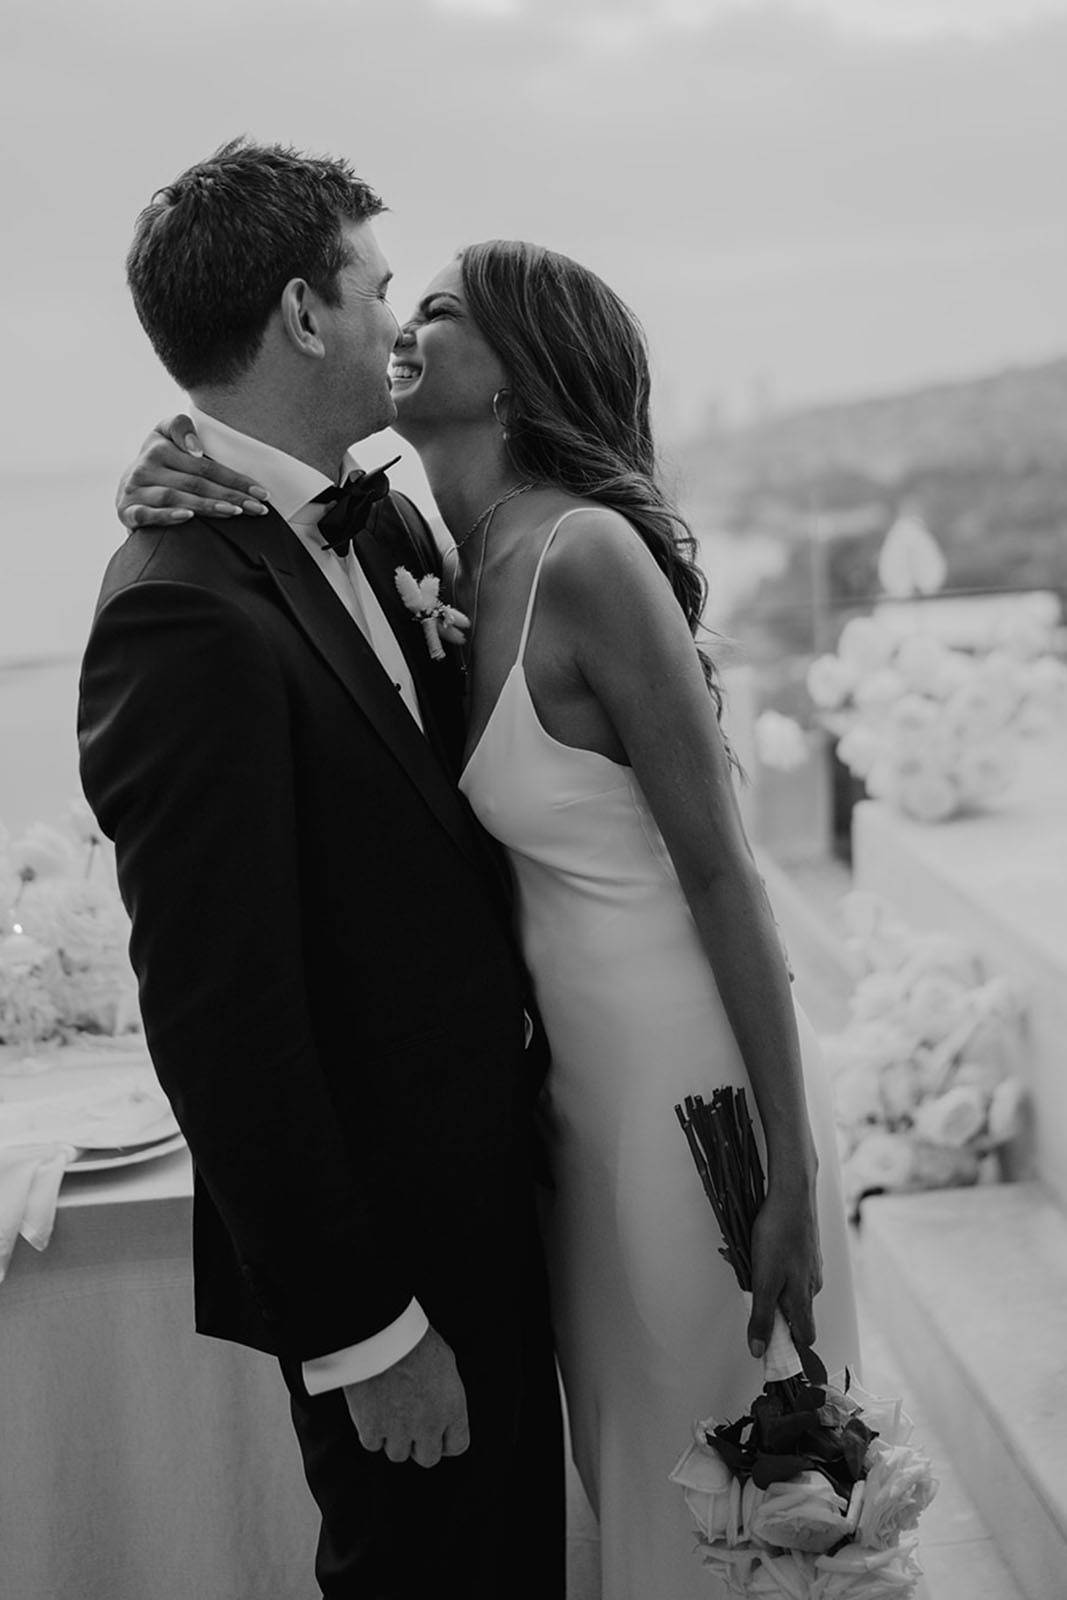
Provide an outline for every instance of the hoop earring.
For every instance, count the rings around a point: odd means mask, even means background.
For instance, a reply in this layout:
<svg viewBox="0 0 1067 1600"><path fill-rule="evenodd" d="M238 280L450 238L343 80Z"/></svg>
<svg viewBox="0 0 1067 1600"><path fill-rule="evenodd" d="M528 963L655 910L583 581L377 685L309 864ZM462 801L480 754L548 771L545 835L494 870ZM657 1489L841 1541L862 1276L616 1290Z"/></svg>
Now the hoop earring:
<svg viewBox="0 0 1067 1600"><path fill-rule="evenodd" d="M506 419L499 414L498 406L502 398L511 392L505 387L496 391L492 397L491 408L495 419L502 430L506 441L508 437L508 431Z"/></svg>

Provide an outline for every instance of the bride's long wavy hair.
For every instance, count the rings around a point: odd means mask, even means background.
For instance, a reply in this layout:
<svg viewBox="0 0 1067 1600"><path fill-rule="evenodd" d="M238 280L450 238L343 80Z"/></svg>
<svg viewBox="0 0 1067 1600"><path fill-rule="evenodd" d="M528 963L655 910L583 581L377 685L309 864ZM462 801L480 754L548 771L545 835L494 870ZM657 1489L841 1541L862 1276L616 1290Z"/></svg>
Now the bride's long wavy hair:
<svg viewBox="0 0 1067 1600"><path fill-rule="evenodd" d="M519 476L550 484L620 512L634 527L667 578L695 639L707 595L707 582L696 562L696 542L688 523L660 484L649 415L650 377L645 334L634 313L596 274L564 255L523 241L491 240L466 247L459 255L465 297L473 318L507 371L507 393L501 409L510 459ZM706 652L696 647L720 722L724 699L717 672Z"/></svg>

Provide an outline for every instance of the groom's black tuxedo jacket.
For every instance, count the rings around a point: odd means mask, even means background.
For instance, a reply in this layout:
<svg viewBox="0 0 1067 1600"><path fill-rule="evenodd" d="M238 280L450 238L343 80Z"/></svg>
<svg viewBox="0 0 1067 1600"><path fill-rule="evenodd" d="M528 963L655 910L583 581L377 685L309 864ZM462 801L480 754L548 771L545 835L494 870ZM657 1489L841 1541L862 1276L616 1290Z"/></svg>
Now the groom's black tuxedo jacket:
<svg viewBox="0 0 1067 1600"><path fill-rule="evenodd" d="M524 1047L525 978L511 935L504 870L454 785L463 739L457 667L430 660L421 629L396 596L394 569L440 570L433 539L412 506L402 515L394 500L380 503L356 551L402 643L419 695L427 736L420 733L384 669L291 529L278 517L192 520L178 529L135 532L109 563L84 660L78 714L84 792L116 847L120 884L133 924L131 950L151 1057L191 1149L195 1166L194 1247L198 1328L301 1360L355 1343L388 1325L418 1293L429 1233L433 1250L456 1247L455 1195L492 1207L488 1184L527 1155L528 1128L545 1052ZM449 1217L447 1236L431 1241L436 1217Z"/></svg>

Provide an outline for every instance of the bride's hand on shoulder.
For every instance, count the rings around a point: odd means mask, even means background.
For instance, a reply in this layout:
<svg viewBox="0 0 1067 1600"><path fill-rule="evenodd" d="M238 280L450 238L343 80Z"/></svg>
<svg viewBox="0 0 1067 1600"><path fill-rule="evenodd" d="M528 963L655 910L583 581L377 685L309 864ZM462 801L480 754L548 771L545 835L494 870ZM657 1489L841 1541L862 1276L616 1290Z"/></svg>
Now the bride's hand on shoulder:
<svg viewBox="0 0 1067 1600"><path fill-rule="evenodd" d="M245 513L258 516L266 512L267 491L244 476L204 456L193 422L184 413L158 424L144 441L137 459L122 473L116 497L116 508L120 521L129 529L154 525L171 526L197 515L232 517Z"/></svg>
<svg viewBox="0 0 1067 1600"><path fill-rule="evenodd" d="M815 1326L812 1301L822 1287L822 1265L812 1177L799 1191L789 1193L770 1191L754 1221L752 1240L753 1302L748 1329L749 1346L755 1356L770 1342L776 1308L781 1311L796 1344L810 1347L815 1341Z"/></svg>

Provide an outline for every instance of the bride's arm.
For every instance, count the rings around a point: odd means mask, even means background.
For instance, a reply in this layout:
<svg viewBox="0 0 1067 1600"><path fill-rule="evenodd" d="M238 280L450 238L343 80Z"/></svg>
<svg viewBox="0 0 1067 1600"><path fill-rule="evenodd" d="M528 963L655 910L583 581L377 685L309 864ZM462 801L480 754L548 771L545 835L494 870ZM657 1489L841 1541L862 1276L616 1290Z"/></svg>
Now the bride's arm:
<svg viewBox="0 0 1067 1600"><path fill-rule="evenodd" d="M780 1304L798 1342L813 1343L812 1298L822 1283L815 1203L816 1155L804 1097L800 1048L787 968L765 891L743 830L724 744L685 617L648 550L621 516L594 511L568 519L545 572L552 611L580 673L614 727L671 854L752 1085L767 1140L768 1193L753 1240L754 1299L749 1341L769 1342L775 1304Z"/></svg>
<svg viewBox="0 0 1067 1600"><path fill-rule="evenodd" d="M143 442L138 458L122 473L116 497L116 511L126 528L154 525L173 525L190 519L193 515L228 516L265 513L268 492L240 474L204 456L194 426L189 416L182 414L158 424Z"/></svg>

